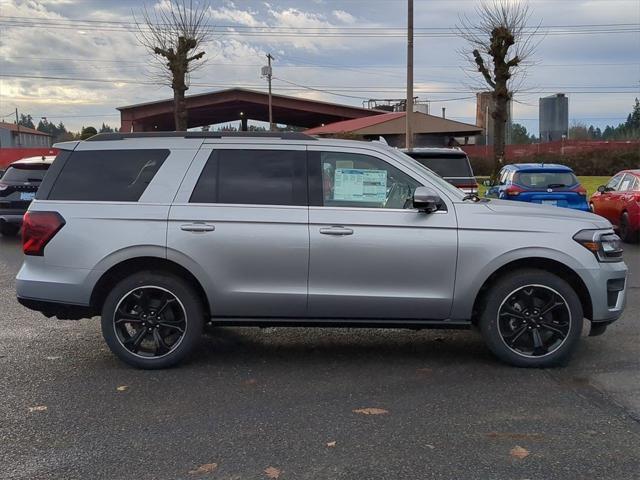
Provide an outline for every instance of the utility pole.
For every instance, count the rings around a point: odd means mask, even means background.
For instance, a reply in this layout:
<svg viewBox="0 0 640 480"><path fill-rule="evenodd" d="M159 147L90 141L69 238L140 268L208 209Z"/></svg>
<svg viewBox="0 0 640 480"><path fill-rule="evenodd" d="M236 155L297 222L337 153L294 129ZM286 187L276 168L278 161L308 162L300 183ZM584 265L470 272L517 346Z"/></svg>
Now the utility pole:
<svg viewBox="0 0 640 480"><path fill-rule="evenodd" d="M405 147L410 151L413 147L413 131L412 127L413 105L413 23L413 0L408 0L408 15L407 38L407 67L406 108L406 134Z"/></svg>
<svg viewBox="0 0 640 480"><path fill-rule="evenodd" d="M16 146L21 146L20 129L19 119L18 112L18 108L15 109L15 113L17 132L17 139L18 145Z"/></svg>
<svg viewBox="0 0 640 480"><path fill-rule="evenodd" d="M270 125L269 130L274 132L274 127L272 107L272 61L274 58L270 53L266 55L269 62L268 63L267 67L263 67L262 74L267 77L268 83L268 105L269 123Z"/></svg>

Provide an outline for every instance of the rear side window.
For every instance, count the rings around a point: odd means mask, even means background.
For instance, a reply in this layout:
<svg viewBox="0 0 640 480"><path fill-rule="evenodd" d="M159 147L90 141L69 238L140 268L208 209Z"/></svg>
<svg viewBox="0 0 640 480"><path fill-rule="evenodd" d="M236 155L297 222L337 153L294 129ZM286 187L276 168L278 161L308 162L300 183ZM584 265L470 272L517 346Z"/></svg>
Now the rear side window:
<svg viewBox="0 0 640 480"><path fill-rule="evenodd" d="M52 200L70 200L89 201L134 202L138 201L161 166L170 153L169 149L152 149L150 150L120 150L86 151L73 152L66 161L55 181L47 199Z"/></svg>
<svg viewBox="0 0 640 480"><path fill-rule="evenodd" d="M39 164L35 165L16 165L9 167L2 178L3 181L8 182L41 182L43 179L49 166L48 164Z"/></svg>
<svg viewBox="0 0 640 480"><path fill-rule="evenodd" d="M473 175L469 162L466 156L453 156L431 157L422 157L418 156L413 157L423 165L430 169L442 177L472 177Z"/></svg>
<svg viewBox="0 0 640 480"><path fill-rule="evenodd" d="M212 153L203 170L190 199L191 203L259 204L264 205L307 205L306 168L306 153L302 151L272 150L217 150Z"/></svg>

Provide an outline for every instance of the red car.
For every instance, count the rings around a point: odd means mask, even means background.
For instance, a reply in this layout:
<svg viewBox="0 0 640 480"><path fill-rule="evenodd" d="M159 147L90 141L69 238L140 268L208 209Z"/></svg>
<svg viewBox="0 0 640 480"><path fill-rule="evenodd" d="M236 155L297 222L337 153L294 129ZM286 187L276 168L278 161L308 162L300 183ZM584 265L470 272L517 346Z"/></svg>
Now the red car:
<svg viewBox="0 0 640 480"><path fill-rule="evenodd" d="M627 242L637 241L640 231L640 169L622 171L613 176L607 184L599 187L597 192L590 197L590 205L591 211L608 219L618 231L621 238Z"/></svg>

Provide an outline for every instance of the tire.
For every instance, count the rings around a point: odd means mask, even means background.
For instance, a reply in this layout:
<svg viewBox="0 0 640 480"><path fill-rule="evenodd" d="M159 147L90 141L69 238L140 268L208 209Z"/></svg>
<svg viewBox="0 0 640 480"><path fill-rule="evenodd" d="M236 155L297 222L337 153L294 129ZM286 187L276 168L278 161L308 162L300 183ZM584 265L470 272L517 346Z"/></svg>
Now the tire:
<svg viewBox="0 0 640 480"><path fill-rule="evenodd" d="M578 295L568 283L559 277L546 271L533 269L516 271L499 278L489 290L485 299L484 309L479 320L481 333L489 349L503 362L520 367L544 368L563 365L567 363L579 342L583 326L583 310ZM551 306L547 314L543 311Z"/></svg>
<svg viewBox="0 0 640 480"><path fill-rule="evenodd" d="M20 226L15 224L9 223L2 221L4 222L0 222L0 233L4 236L11 237L16 236L20 229Z"/></svg>
<svg viewBox="0 0 640 480"><path fill-rule="evenodd" d="M620 237L624 242L629 243L635 243L638 239L638 232L634 231L629 228L629 217L627 212L623 212L620 219L619 227L619 231Z"/></svg>
<svg viewBox="0 0 640 480"><path fill-rule="evenodd" d="M103 306L101 324L103 337L112 352L123 361L131 366L143 369L159 369L174 366L186 358L194 349L202 336L204 321L204 311L201 300L192 287L181 278L168 273L144 271L132 275L118 282L108 295Z"/></svg>

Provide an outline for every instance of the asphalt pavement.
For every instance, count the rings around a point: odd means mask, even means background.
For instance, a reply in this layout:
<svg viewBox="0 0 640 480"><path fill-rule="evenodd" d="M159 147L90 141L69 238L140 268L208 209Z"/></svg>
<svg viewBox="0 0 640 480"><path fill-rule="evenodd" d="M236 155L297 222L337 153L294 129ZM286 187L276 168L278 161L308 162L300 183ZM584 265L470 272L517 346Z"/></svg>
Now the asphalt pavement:
<svg viewBox="0 0 640 480"><path fill-rule="evenodd" d="M13 281L21 262L19 240L0 237L0 479L281 479L640 479L640 246L626 246L625 259L630 268L628 305L623 317L601 337L584 337L569 367L545 370L516 369L499 363L487 350L477 332L360 329L254 328L216 328L208 332L194 359L178 368L161 371L137 371L119 362L103 343L97 319L77 321L50 320L17 304Z"/></svg>

